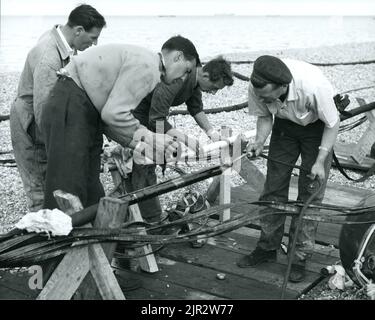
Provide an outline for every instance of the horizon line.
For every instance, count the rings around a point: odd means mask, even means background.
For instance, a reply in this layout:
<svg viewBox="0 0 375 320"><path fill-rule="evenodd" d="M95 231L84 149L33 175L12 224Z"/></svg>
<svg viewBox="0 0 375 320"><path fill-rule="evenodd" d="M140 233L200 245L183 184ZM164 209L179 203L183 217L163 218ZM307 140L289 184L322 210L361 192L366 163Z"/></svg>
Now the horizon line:
<svg viewBox="0 0 375 320"><path fill-rule="evenodd" d="M375 14L354 14L356 15L350 14L249 14L241 15L243 14L221 13L223 14L217 13L219 14L201 14L203 15L196 14L192 15L176 14L163 14L141 15L136 14L132 15L127 14L129 15L111 14L105 16L110 17L162 17L160 18L167 17L218 17L216 16L223 17L233 17L231 16L240 17L300 17L330 17L334 16L343 17L374 17L375 19ZM54 14L1 14L0 17L33 17L31 16L40 17L48 16L55 17L60 17L66 15Z"/></svg>

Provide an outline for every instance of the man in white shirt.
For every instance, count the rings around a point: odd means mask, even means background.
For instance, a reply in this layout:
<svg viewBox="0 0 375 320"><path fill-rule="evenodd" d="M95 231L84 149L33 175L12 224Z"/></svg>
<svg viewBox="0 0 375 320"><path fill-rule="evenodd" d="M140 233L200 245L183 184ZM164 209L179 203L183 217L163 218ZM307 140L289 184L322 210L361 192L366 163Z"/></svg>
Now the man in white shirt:
<svg viewBox="0 0 375 320"><path fill-rule="evenodd" d="M306 170L300 170L298 185L298 200L305 201L311 196L308 186L317 176L323 187L313 202L321 202L323 198L332 158L332 149L336 139L339 127L339 115L333 100L334 92L332 85L318 68L305 62L287 59L282 60L272 56L260 56L255 62L249 87L249 114L257 117L257 133L254 143L248 143L247 152L254 156L258 156L262 151L267 138L272 131L269 150L269 157L293 166L301 155L302 167ZM241 267L255 266L260 263L276 259L276 251L280 246L284 231L285 215L268 215L261 219L262 232L256 248L251 254L243 257L237 264ZM292 167L269 160L267 164L267 175L263 193L259 200L284 202L288 200L289 185L292 171ZM316 222L304 220L302 227L297 239L296 251L292 261L292 268L289 280L293 282L301 282L305 276L305 262L311 253L317 226ZM289 244L291 245L297 219L293 218L291 223ZM273 209L263 209L262 214L271 213Z"/></svg>
<svg viewBox="0 0 375 320"><path fill-rule="evenodd" d="M41 136L40 126L41 118L41 110L50 92L57 81L56 71L65 66L73 55L88 48L93 44L96 45L102 29L106 24L105 19L91 5L80 5L71 12L66 25L56 25L49 31L43 34L36 45L28 54L19 82L17 96L10 110L10 124L12 144L17 165L24 187L30 211L37 211L43 207L45 185L46 159L45 144Z"/></svg>

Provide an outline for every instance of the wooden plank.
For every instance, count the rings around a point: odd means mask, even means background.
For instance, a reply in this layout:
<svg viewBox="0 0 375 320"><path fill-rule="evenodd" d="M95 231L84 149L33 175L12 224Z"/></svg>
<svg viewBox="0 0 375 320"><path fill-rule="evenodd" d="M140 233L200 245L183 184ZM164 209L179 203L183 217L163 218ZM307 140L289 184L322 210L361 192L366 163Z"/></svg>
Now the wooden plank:
<svg viewBox="0 0 375 320"><path fill-rule="evenodd" d="M370 152L372 146L375 142L375 123L374 118L375 114L375 110L372 110L365 113L366 116L369 121L368 127L357 142L351 153L351 157L356 163L361 164ZM366 101L361 98L356 98L360 106L366 105Z"/></svg>
<svg viewBox="0 0 375 320"><path fill-rule="evenodd" d="M89 270L88 251L86 246L82 248L72 248L64 257L53 273L37 298L39 300L69 300L76 291Z"/></svg>
<svg viewBox="0 0 375 320"><path fill-rule="evenodd" d="M98 286L100 286L99 291L103 299L125 299L113 273L108 260L112 258L114 251L115 244L108 244L105 248L107 256L105 254L101 245L97 244L91 246L79 248L72 248L64 257L56 269L39 295L37 299L70 299L80 286L80 296L85 299L90 297L97 298ZM97 227L107 227L111 228L118 227L123 221L126 213L127 203L116 199L106 198L102 198L99 204L98 211L94 225ZM62 207L71 213L82 208L80 201L77 197L58 191L56 196ZM95 282L93 282L90 276L86 276L90 270ZM90 223L85 226L91 226Z"/></svg>
<svg viewBox="0 0 375 320"><path fill-rule="evenodd" d="M374 165L375 161L372 157L366 156L362 159L360 164L355 161L351 156L352 151L353 151L357 144L355 143L343 144L345 143L336 142L334 149L336 155L339 161L341 166L345 168L355 169L367 171L369 169ZM335 166L335 164L333 161L332 165Z"/></svg>
<svg viewBox="0 0 375 320"><path fill-rule="evenodd" d="M232 170L233 169L229 168L223 172L220 176L220 189L219 200L220 204L229 204L231 200L231 174ZM226 146L220 149L220 155L222 163L226 163L231 161L230 156L229 143ZM221 131L220 131L222 139L225 138L229 138L233 135L230 129L226 127L222 127ZM230 219L230 209L226 209L220 212L220 221L225 221Z"/></svg>
<svg viewBox="0 0 375 320"><path fill-rule="evenodd" d="M372 190L368 190L340 185L330 182L328 182L323 202L329 204L337 205L341 206L354 207L358 205L359 201L368 196L374 193ZM338 245L338 239L341 228L341 225L329 223L320 223L317 230L316 241L323 244L332 244L336 246ZM249 202L258 200L259 194L247 184L244 184L240 186L233 188L232 195L232 200L234 203L242 201L247 201ZM289 197L291 201L297 199L298 187L297 185L298 181L298 177L292 177L290 187ZM231 210L235 213L242 213L256 210L257 206L245 205L238 208L234 208ZM285 230L289 230L290 220L288 217L285 226ZM259 223L254 222L254 226L259 226ZM329 211L322 210L323 213Z"/></svg>
<svg viewBox="0 0 375 320"><path fill-rule="evenodd" d="M53 194L60 209L65 213L70 216L74 213L83 209L82 203L78 197L69 193L65 192L61 190L54 190ZM48 262L44 262L40 263L43 271L43 285L45 285L52 274L64 257L60 256Z"/></svg>
<svg viewBox="0 0 375 320"><path fill-rule="evenodd" d="M323 202L329 204L352 207L358 205L358 202L367 196L374 193L372 190L361 189L354 186L350 186L342 185L328 181ZM290 200L295 200L297 196L298 190L298 177L292 177L291 181L291 185L289 194Z"/></svg>
<svg viewBox="0 0 375 320"><path fill-rule="evenodd" d="M155 258L153 254L151 254L152 250L150 244L145 246L141 247L135 249L136 253L142 257L138 258L140 267L143 271L153 273L158 271L158 267ZM123 179L118 171L112 171L111 173L113 181L116 187L118 185L120 186L117 194L125 194L129 190L133 190L129 179ZM129 211L129 218L127 219L132 219L134 221L143 221L138 204L130 205L128 209ZM140 230L140 234L145 234L146 232L144 228Z"/></svg>
<svg viewBox="0 0 375 320"><path fill-rule="evenodd" d="M246 157L241 158L241 164L240 171L238 172L241 177L246 181L246 184L256 191L259 194L263 191L264 185L266 179L264 174L260 171L256 165Z"/></svg>
<svg viewBox="0 0 375 320"><path fill-rule="evenodd" d="M183 299L212 299L216 297L215 299L279 299L281 292L280 288L251 279L249 279L233 274L226 274L225 280L220 280L216 277L218 272L204 266L197 266L192 263L187 263L160 257L157 260L160 267L160 272L152 275L144 276L143 282L148 289L159 290L158 287L164 291L162 296L167 297L167 295L179 295L179 293L172 292L181 288L185 288ZM289 291L287 293L288 298L296 298L299 292ZM149 281L154 281L153 286L149 286Z"/></svg>
<svg viewBox="0 0 375 320"><path fill-rule="evenodd" d="M145 255L139 258L138 259L140 264L140 268L144 271L146 272L153 273L159 271L159 269L154 255L152 253L151 255L152 249L151 245L144 245L146 246L139 247L135 249L137 255ZM135 221L143 221L138 204L134 204L134 205L129 206L129 211L131 218ZM146 234L145 228L139 228L139 233L142 234Z"/></svg>
<svg viewBox="0 0 375 320"><path fill-rule="evenodd" d="M222 300L223 298L201 291L195 288L190 288L170 281L168 277L165 277L165 273L162 277L156 277L159 273L150 274L146 273L137 273L122 269L116 269L116 275L121 285L122 279L134 278L137 279L143 283L143 288L142 288L125 292L128 299L134 299L141 298L142 300L150 298L151 299L167 299L190 300ZM141 289L146 295L141 296L140 291Z"/></svg>
<svg viewBox="0 0 375 320"><path fill-rule="evenodd" d="M120 284L130 278L135 278L143 282L143 288L127 291L126 294L128 299L158 299L199 300L222 300L223 298L200 290L197 288L192 288L182 285L177 282L175 282L169 278L170 273L161 271L155 274L143 273L138 273L119 268L115 272ZM142 296L139 291L146 295Z"/></svg>
<svg viewBox="0 0 375 320"><path fill-rule="evenodd" d="M223 272L227 274L232 274L255 280L281 288L286 270L286 266L278 263L266 263L254 268L240 268L236 266L236 262L241 256L240 254L207 244L201 248L197 249L190 248L187 244L180 244L178 245L169 245L160 252L160 256L174 260L184 262L191 261L192 264L203 267L210 268L219 272ZM305 281L298 283L288 283L288 289L293 291L302 292L320 277L320 276L307 270Z"/></svg>
<svg viewBox="0 0 375 320"><path fill-rule="evenodd" d="M62 211L70 216L74 213L83 209L82 203L78 197L69 193L67 193L61 190L57 190L53 192L53 194L59 207Z"/></svg>
<svg viewBox="0 0 375 320"><path fill-rule="evenodd" d="M106 299L118 299L123 300L125 299L117 282L110 266L110 261L112 260L116 246L116 243L107 243L103 244L89 245L90 273L94 281L92 281L89 274L84 280L81 286L80 291L82 298L88 300L96 300L101 298ZM128 205L127 203L118 199L107 197L100 198L100 200L94 226L98 228L109 228L111 229L118 228L124 221ZM104 280L108 282L107 284L103 284ZM103 251L104 256L100 255Z"/></svg>
<svg viewBox="0 0 375 320"><path fill-rule="evenodd" d="M324 203L336 205L341 206L353 207L358 205L359 201L368 196L375 193L371 190L368 190L359 188L336 184L331 182L328 182L323 201ZM247 201L249 202L258 200L260 194L247 184L243 184L243 185L233 188L232 195L233 201ZM289 196L289 200L296 200L298 192L298 177L293 176L290 183Z"/></svg>
<svg viewBox="0 0 375 320"><path fill-rule="evenodd" d="M241 161L238 173L245 181L246 183L258 197L263 190L265 181L265 176L258 168L255 164L244 156L240 161ZM206 197L210 204L214 203L220 192L220 177L214 177L213 181L208 188L206 195ZM234 168L238 169L238 166L234 166Z"/></svg>
<svg viewBox="0 0 375 320"><path fill-rule="evenodd" d="M80 285L87 273L89 269L87 248L76 248L67 253L59 263L56 261L48 265L47 272L45 276L48 280L37 299L41 300L48 299L71 299ZM61 210L70 215L77 211L79 211L83 209L82 203L78 197L60 190L56 190L53 194ZM74 268L72 273L71 268Z"/></svg>
<svg viewBox="0 0 375 320"><path fill-rule="evenodd" d="M226 170L225 170L220 177L220 204L229 204L231 201L231 168L230 168ZM221 221L225 221L230 219L230 210L229 208L221 211L220 215L220 219Z"/></svg>
<svg viewBox="0 0 375 320"><path fill-rule="evenodd" d="M105 300L125 300L125 297L114 275L111 267L108 262L108 260L103 249L101 245L97 244L88 247L90 266L90 271L94 279L101 296Z"/></svg>
<svg viewBox="0 0 375 320"><path fill-rule="evenodd" d="M255 249L260 234L259 230L257 235L252 236L250 232L252 230L248 228L241 228L241 233L234 231L214 238L208 243L213 245L242 254L248 254ZM307 260L306 269L312 272L319 273L323 267L334 264L340 260L337 249L330 247L325 247L317 245L316 246L311 258ZM278 253L278 263L285 264L287 263L287 256L279 250ZM287 246L288 241L286 237L283 240Z"/></svg>
<svg viewBox="0 0 375 320"><path fill-rule="evenodd" d="M127 213L128 204L125 202L118 199L107 197L105 197L100 200L98 208L98 212L95 220L93 226L96 228L105 228L114 229L119 228L124 221ZM109 261L113 258L115 248L117 244L115 243L103 243L101 245Z"/></svg>

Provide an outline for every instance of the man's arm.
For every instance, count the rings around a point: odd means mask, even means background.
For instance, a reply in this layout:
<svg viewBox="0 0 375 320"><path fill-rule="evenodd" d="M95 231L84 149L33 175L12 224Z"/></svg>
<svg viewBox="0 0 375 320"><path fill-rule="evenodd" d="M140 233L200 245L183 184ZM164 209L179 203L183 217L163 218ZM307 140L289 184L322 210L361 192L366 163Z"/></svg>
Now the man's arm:
<svg viewBox="0 0 375 320"><path fill-rule="evenodd" d="M202 130L204 130L206 133L213 129L213 128L208 119L206 114L202 111L201 111L193 116L196 122Z"/></svg>
<svg viewBox="0 0 375 320"><path fill-rule="evenodd" d="M326 172L325 174L324 165L325 161L328 155L331 151L334 145L339 131L340 121L338 120L336 124L331 128L326 125L323 132L320 149L318 155L314 164L311 170L311 178L315 178L317 176L323 181L325 178Z"/></svg>
<svg viewBox="0 0 375 320"><path fill-rule="evenodd" d="M43 108L52 89L56 83L58 78L57 77L56 71L58 71L61 66L57 63L53 64L49 62L42 58L40 62L36 66L34 70L33 77L34 84L33 91L33 108L35 121L39 129L41 125L41 116Z"/></svg>
<svg viewBox="0 0 375 320"><path fill-rule="evenodd" d="M153 93L149 115L149 127L154 131L158 133L165 133L173 138L177 141L184 144L190 148L195 151L198 146L198 142L195 138L190 137L179 130L172 127L172 126L167 120L171 106L177 94L182 88L185 82L181 80L177 80L168 85L164 83L158 84Z"/></svg>
<svg viewBox="0 0 375 320"><path fill-rule="evenodd" d="M187 108L191 116L193 116L196 122L202 130L204 130L208 137L214 142L220 140L220 135L218 131L214 130L207 117L203 110L202 96L202 92L199 88L195 88L192 95L186 102Z"/></svg>
<svg viewBox="0 0 375 320"><path fill-rule="evenodd" d="M121 68L119 75L105 104L101 112L101 117L104 123L109 127L108 131L112 133L109 136L119 143L124 146L130 147L138 142L133 140L133 143L129 144L133 139L134 134L140 127L139 121L135 118L131 112L149 92L151 92L156 82L155 77L158 76L154 74L151 69L144 65L138 65L130 66L126 65ZM153 134L147 130L141 130L146 134ZM139 134L135 136L139 139Z"/></svg>
<svg viewBox="0 0 375 320"><path fill-rule="evenodd" d="M267 116L258 116L257 121L257 130L256 135L255 142L251 143L248 144L246 148L248 153L252 156L259 156L259 155L263 150L264 144L272 130L273 122L273 117L274 116L271 115Z"/></svg>
<svg viewBox="0 0 375 320"><path fill-rule="evenodd" d="M335 143L339 129L340 121L339 115L333 99L334 91L331 84L324 78L320 83L315 90L314 97L317 107L319 119L325 123L325 127L323 133L320 147L318 155L314 164L311 170L311 177L314 178L317 176L324 181L326 173L324 169L324 163L328 155L331 151Z"/></svg>

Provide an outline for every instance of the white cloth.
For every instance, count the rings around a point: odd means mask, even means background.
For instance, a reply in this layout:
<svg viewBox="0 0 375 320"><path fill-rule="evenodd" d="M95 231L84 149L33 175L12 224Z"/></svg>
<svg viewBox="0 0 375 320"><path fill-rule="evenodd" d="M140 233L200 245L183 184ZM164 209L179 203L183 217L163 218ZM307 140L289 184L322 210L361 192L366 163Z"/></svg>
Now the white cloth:
<svg viewBox="0 0 375 320"><path fill-rule="evenodd" d="M259 116L268 116L272 114L276 117L292 121L300 125L305 126L319 119L325 123L327 127L332 128L339 120L339 114L334 103L333 97L335 93L331 84L319 68L306 62L289 59L281 59L289 68L293 77L292 81L289 85L289 90L286 98L283 103L278 99L271 103L264 103L255 95L251 81L249 85L249 101L248 106L250 115Z"/></svg>
<svg viewBox="0 0 375 320"><path fill-rule="evenodd" d="M49 210L51 209L43 209L36 212L31 212L27 214L14 226L19 229L24 229L29 232L44 233L50 233L54 236L68 235L72 229L72 220L70 216L61 211L57 209Z"/></svg>

